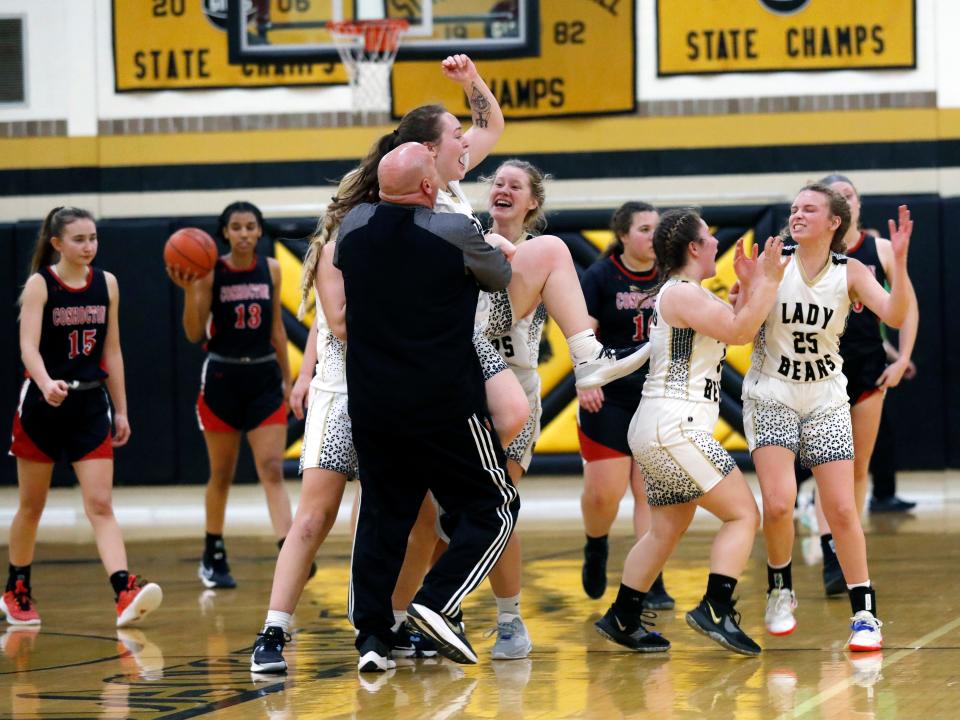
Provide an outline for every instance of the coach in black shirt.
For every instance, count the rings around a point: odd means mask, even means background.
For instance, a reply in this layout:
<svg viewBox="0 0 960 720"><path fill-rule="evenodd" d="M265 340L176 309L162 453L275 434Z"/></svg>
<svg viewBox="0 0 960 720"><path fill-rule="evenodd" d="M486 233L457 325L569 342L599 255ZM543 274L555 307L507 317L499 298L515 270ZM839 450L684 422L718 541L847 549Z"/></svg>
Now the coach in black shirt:
<svg viewBox="0 0 960 720"><path fill-rule="evenodd" d="M352 564L353 614L362 671L383 671L394 665L389 657L393 616L390 600L404 556L407 538L428 489L455 526L449 548L430 571L408 611L409 619L435 641L443 654L459 662L476 663L476 655L462 631L460 604L496 563L511 534L520 502L506 473L503 452L492 429L485 403L483 378L472 338L479 289L494 291L506 288L512 274L505 253L485 240L476 221L464 215L433 212L439 181L433 157L424 144L405 143L384 157L378 169L382 203L357 205L340 226L334 262L343 274L346 299L348 403L359 462L362 493Z"/></svg>

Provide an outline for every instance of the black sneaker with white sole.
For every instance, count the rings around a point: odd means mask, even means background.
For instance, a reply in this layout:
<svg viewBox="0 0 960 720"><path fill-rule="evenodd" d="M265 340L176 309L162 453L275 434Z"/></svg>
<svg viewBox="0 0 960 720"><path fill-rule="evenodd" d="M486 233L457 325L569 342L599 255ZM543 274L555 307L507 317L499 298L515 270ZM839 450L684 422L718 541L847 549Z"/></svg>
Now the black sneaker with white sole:
<svg viewBox="0 0 960 720"><path fill-rule="evenodd" d="M236 587L236 582L230 573L230 568L226 560L225 553L219 552L210 558L206 553L202 556L198 569L198 577L206 588L232 589Z"/></svg>
<svg viewBox="0 0 960 720"><path fill-rule="evenodd" d="M651 612L645 612L635 628L631 622L626 622L617 616L612 605L601 619L595 623L596 630L604 637L633 651L647 653L665 652L671 647L670 642L660 634L647 629L652 623L642 618L651 619L657 615Z"/></svg>
<svg viewBox="0 0 960 720"><path fill-rule="evenodd" d="M410 626L405 620L395 632L391 652L393 657L404 658L427 658L436 656L439 652L434 641Z"/></svg>
<svg viewBox="0 0 960 720"><path fill-rule="evenodd" d="M258 634L256 642L253 647L250 670L254 673L272 673L281 674L287 672L287 665L283 657L283 651L285 644L291 640L291 636L278 626L268 626L263 632Z"/></svg>
<svg viewBox="0 0 960 720"><path fill-rule="evenodd" d="M714 607L705 596L698 606L686 614L686 620L689 626L698 632L708 637L729 650L743 655L756 656L762 652L760 646L747 636L739 626L740 614L734 609L735 601L727 608Z"/></svg>
<svg viewBox="0 0 960 720"><path fill-rule="evenodd" d="M477 656L465 635L462 623L455 623L440 613L418 603L412 603L408 609L408 620L415 628L434 641L440 654L449 659L462 664L476 664Z"/></svg>
<svg viewBox="0 0 960 720"><path fill-rule="evenodd" d="M595 358L574 365L575 384L578 389L587 389L602 386L633 373L649 361L651 350L650 344L646 342L643 346L618 349L603 347Z"/></svg>
<svg viewBox="0 0 960 720"><path fill-rule="evenodd" d="M375 636L370 635L364 642L359 649L358 671L363 672L384 672L396 668L396 664L392 658L390 648Z"/></svg>

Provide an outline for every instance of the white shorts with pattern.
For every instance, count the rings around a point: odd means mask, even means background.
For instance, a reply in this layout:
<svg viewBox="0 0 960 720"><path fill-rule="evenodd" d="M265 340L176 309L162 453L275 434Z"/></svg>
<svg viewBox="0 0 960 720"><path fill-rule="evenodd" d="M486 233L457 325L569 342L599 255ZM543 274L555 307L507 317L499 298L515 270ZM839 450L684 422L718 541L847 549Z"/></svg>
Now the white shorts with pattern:
<svg viewBox="0 0 960 720"><path fill-rule="evenodd" d="M525 390L530 410L530 414L522 429L505 450L506 457L518 463L526 474L531 462L536 443L540 436L542 411L540 385L539 377L536 370L513 369Z"/></svg>
<svg viewBox="0 0 960 720"><path fill-rule="evenodd" d="M663 398L644 398L632 420L628 432L628 442L634 457L644 472L648 502L654 506L676 505L694 501L712 489L737 466L734 461L712 434L718 418L718 404Z"/></svg>
<svg viewBox="0 0 960 720"><path fill-rule="evenodd" d="M744 381L743 388L744 427L750 453L764 446L784 447L796 455L802 466L809 469L825 463L841 460L852 460L854 456L849 400L846 393L846 379L841 375L832 379L809 383L798 383L779 379L750 370Z"/></svg>
<svg viewBox="0 0 960 720"><path fill-rule="evenodd" d="M348 413L348 396L344 393L335 393L310 387L308 409L300 459L300 473L312 468L326 469L345 475L349 480L358 476L358 461L352 438L351 422Z"/></svg>

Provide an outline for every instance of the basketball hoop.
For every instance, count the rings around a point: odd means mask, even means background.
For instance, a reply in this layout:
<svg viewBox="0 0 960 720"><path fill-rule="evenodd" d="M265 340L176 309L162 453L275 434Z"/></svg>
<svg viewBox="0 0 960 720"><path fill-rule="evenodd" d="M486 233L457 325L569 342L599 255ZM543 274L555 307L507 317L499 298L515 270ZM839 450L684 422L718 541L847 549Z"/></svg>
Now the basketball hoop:
<svg viewBox="0 0 960 720"><path fill-rule="evenodd" d="M360 112L390 112L389 87L390 70L398 52L401 36L409 27L408 20L395 18L327 22L327 26L348 76L352 92L354 109Z"/></svg>

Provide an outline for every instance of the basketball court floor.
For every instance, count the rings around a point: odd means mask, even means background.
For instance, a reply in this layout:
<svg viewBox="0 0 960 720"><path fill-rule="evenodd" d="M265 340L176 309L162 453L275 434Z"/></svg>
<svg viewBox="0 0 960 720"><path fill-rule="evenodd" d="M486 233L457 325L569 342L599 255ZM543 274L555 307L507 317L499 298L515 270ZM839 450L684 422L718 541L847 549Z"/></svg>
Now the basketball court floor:
<svg viewBox="0 0 960 720"><path fill-rule="evenodd" d="M960 714L960 601L955 577L960 561L960 477L955 473L904 474L899 494L921 501L916 513L900 516L870 515L865 522L886 647L882 653L852 654L843 651L850 608L846 599L825 600L815 552L820 547L800 522L795 558L799 627L791 637L773 638L762 634L764 575L762 542L758 539L750 566L737 591L744 627L765 649L758 659L733 655L690 630L682 618L704 592L707 550L717 523L700 515L664 572L668 588L677 600L677 610L659 614L656 627L674 643L670 653L652 656L634 655L600 638L592 625L615 596L622 560L630 545L629 504L626 500L612 538L608 592L602 600L588 600L580 587L582 533L578 517L578 478L530 478L520 488L525 504L520 523L525 559L523 611L536 647L528 660L491 662L486 631L495 625L495 606L485 585L464 605L467 630L481 658L477 666L459 666L445 660L400 661L396 670L380 675L357 675L352 630L345 620L350 538L345 513L318 556L319 573L308 585L295 618L296 631L286 654L292 668L287 676L253 676L249 671L249 649L265 613L275 556L258 487L236 487L228 517L228 552L239 587L229 591L205 591L196 578L202 522L182 508L197 508L202 488L117 489L116 508L127 535L131 566L163 585L165 605L140 628L117 631L111 594L73 490L54 490L42 525L33 585L45 624L39 629L0 628L0 718L220 718L440 718L697 718L749 720L763 718L957 718ZM0 489L0 528L4 541L15 503L15 488Z"/></svg>

